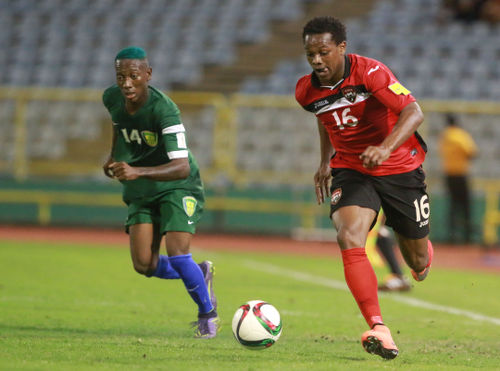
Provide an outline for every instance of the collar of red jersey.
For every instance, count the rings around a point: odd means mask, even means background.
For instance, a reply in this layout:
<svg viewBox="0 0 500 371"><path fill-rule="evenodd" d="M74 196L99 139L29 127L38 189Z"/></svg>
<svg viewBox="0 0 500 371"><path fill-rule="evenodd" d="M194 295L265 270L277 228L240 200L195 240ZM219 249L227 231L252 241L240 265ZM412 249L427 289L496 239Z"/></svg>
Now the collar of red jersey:
<svg viewBox="0 0 500 371"><path fill-rule="evenodd" d="M311 82L314 87L319 88L327 88L331 90L335 89L336 88L349 77L351 70L351 64L350 59L347 54L346 56L345 54L345 65L343 78L341 79L334 85L333 86L321 85L319 80L314 71L311 74Z"/></svg>

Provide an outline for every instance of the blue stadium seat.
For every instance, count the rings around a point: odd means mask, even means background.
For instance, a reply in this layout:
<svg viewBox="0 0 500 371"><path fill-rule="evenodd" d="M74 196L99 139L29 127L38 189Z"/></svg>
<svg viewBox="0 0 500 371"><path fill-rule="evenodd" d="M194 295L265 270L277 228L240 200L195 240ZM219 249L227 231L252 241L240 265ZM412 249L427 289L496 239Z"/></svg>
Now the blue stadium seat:
<svg viewBox="0 0 500 371"><path fill-rule="evenodd" d="M104 59L113 57L120 48L132 44L146 47L150 53L160 53L162 57L155 58L155 64L160 67L175 66L180 57L194 73L188 74L177 67L173 82L199 81L204 65L223 65L232 63L235 59L235 49L238 42L253 43L264 41L269 36L269 25L272 20L284 20L295 19L303 12L303 3L309 0L143 0L139 2L135 0L105 1L98 0L3 0L0 4L0 48L2 55L0 61L4 61L9 68L13 65L18 65L10 77L5 74L0 74L0 84L27 85L38 83L41 79L44 86L49 78L33 77L29 69L29 60L46 65L51 64L64 65L69 75L61 79L62 85L75 87L80 86L100 87L99 79L94 76L79 77L74 68L65 64L75 64L82 74L87 70L82 70L78 50L93 50L99 64L104 63ZM168 77L158 75L166 85ZM27 68L25 74L16 70Z"/></svg>

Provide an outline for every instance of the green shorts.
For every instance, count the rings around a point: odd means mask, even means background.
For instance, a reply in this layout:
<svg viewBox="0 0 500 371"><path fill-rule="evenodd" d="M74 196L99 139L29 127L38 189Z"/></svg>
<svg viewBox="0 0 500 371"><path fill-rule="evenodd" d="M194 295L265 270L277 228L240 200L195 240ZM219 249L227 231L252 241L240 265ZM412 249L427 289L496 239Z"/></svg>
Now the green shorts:
<svg viewBox="0 0 500 371"><path fill-rule="evenodd" d="M128 206L128 216L125 225L127 234L131 225L145 223L158 225L160 229L161 234L171 231L180 231L184 232L195 233L197 223L200 219L203 211L204 203L204 198L203 193L195 193L181 189L173 190L153 200L143 199L132 201Z"/></svg>

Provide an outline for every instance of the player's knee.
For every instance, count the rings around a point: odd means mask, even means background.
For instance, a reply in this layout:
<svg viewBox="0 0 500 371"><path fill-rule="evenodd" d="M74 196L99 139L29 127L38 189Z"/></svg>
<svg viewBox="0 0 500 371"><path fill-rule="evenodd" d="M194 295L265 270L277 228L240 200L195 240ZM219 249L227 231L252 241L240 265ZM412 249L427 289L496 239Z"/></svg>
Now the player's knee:
<svg viewBox="0 0 500 371"><path fill-rule="evenodd" d="M337 235L337 241L342 249L345 249L357 247L361 247L365 244L362 240L363 236L360 236L359 233L350 228L339 228Z"/></svg>
<svg viewBox="0 0 500 371"><path fill-rule="evenodd" d="M149 277L154 273L154 269L151 268L149 264L142 264L144 263L134 261L133 264L134 270L138 273Z"/></svg>

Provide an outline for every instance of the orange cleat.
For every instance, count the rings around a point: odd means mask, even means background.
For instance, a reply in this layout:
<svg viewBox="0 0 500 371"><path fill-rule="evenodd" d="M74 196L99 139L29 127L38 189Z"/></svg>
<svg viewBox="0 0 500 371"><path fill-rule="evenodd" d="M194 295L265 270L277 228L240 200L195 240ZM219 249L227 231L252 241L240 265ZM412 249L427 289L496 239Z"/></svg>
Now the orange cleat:
<svg viewBox="0 0 500 371"><path fill-rule="evenodd" d="M361 340L363 348L369 353L378 355L385 359L394 359L398 354L398 349L392 338L389 328L382 324L378 324L380 325L375 325L372 329L363 333Z"/></svg>
<svg viewBox="0 0 500 371"><path fill-rule="evenodd" d="M411 269L411 273L413 277L416 281L423 281L429 273L432 262L433 256L433 248L432 244L429 239L428 242L428 255L429 257L427 266L420 272L418 273Z"/></svg>

